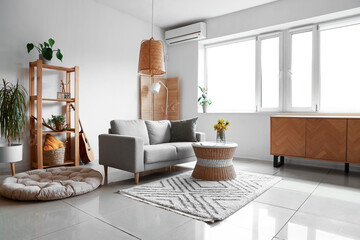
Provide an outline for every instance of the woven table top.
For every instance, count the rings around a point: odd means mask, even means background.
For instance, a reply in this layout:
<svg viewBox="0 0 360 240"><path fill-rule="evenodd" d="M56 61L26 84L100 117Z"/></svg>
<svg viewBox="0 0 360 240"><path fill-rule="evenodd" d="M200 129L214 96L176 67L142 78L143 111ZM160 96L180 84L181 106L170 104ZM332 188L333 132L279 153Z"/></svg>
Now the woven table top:
<svg viewBox="0 0 360 240"><path fill-rule="evenodd" d="M234 148L238 146L238 144L230 142L223 143L211 142L197 142L192 144L193 147L202 148Z"/></svg>

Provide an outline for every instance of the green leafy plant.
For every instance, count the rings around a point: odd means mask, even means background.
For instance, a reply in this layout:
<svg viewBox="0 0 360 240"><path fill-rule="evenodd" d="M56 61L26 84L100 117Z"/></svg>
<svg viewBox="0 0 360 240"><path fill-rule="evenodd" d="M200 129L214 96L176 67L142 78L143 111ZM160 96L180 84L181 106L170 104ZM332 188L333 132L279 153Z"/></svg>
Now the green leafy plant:
<svg viewBox="0 0 360 240"><path fill-rule="evenodd" d="M42 54L43 58L50 61L51 60L53 56L53 52L56 51L56 56L61 62L63 57L63 56L60 49L52 49L53 46L55 42L54 39L51 38L47 41L49 42L39 43L38 46L37 46L32 43L28 43L27 46L27 50L29 54L35 47L38 50L39 54Z"/></svg>
<svg viewBox="0 0 360 240"><path fill-rule="evenodd" d="M204 104L211 105L212 103L212 102L209 98L208 100L207 93L207 89L204 87L199 86L200 92L201 90L201 95L198 99L199 104L202 105L206 105Z"/></svg>
<svg viewBox="0 0 360 240"><path fill-rule="evenodd" d="M56 122L57 123L61 123L61 125L64 125L65 123L65 117L61 115L52 115L50 119L48 119L48 123L53 126L55 127Z"/></svg>
<svg viewBox="0 0 360 240"><path fill-rule="evenodd" d="M27 107L27 93L24 87L18 83L14 84L5 81L5 79L2 79L3 82L0 88L0 130L1 136L7 140L10 147L12 141L16 140L20 140L22 134L25 121L25 114Z"/></svg>

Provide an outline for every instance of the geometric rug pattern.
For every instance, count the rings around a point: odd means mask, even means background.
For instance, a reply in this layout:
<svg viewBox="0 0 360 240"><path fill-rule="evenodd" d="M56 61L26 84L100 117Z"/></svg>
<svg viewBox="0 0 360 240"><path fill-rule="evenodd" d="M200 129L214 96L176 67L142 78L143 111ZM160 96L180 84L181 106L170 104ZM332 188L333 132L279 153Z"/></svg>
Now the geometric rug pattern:
<svg viewBox="0 0 360 240"><path fill-rule="evenodd" d="M268 175L243 172L237 172L237 178L226 181L209 181L196 179L191 176L192 172L190 171L185 173L175 176L119 191L119 193L128 197L190 217L207 222L213 222L222 220L234 213L278 182L282 178Z"/></svg>

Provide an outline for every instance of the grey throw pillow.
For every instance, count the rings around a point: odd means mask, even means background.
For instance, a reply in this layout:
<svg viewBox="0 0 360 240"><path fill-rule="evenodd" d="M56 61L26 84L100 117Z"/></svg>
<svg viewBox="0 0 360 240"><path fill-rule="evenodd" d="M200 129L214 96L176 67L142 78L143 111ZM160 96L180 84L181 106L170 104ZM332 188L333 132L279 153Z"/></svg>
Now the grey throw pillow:
<svg viewBox="0 0 360 240"><path fill-rule="evenodd" d="M171 121L171 142L195 142L197 141L196 136L196 126L198 118L196 118L198 117L186 120L175 121Z"/></svg>
<svg viewBox="0 0 360 240"><path fill-rule="evenodd" d="M144 144L145 145L149 145L149 138L146 126L144 120L113 120L110 122L111 128L111 132L112 134L116 134L132 136L139 137L143 138Z"/></svg>
<svg viewBox="0 0 360 240"><path fill-rule="evenodd" d="M144 122L146 124L150 142L151 145L169 142L171 137L170 130L170 121L166 120L158 121L148 121L148 120Z"/></svg>

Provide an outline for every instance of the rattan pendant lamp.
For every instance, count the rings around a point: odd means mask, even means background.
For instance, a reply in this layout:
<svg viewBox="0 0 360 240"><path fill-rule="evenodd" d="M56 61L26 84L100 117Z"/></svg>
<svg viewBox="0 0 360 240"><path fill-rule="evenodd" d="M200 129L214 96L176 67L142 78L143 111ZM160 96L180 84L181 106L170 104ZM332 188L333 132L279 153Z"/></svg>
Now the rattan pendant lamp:
<svg viewBox="0 0 360 240"><path fill-rule="evenodd" d="M158 75L162 75L166 73L165 67L164 54L163 45L160 40L154 40L153 35L154 22L153 24L154 16L154 0L152 0L152 37L148 40L143 40L141 44L139 58L138 74L143 75L147 75L151 76Z"/></svg>

